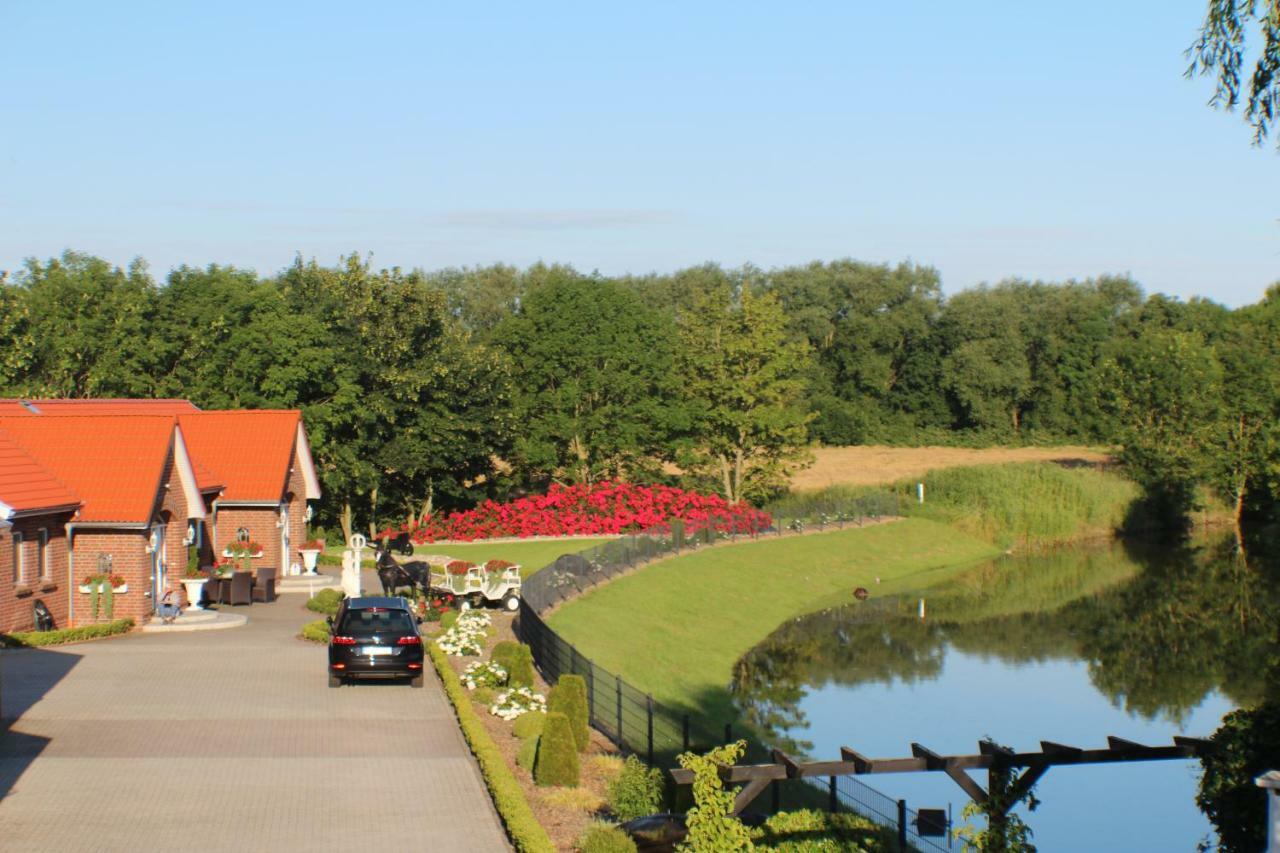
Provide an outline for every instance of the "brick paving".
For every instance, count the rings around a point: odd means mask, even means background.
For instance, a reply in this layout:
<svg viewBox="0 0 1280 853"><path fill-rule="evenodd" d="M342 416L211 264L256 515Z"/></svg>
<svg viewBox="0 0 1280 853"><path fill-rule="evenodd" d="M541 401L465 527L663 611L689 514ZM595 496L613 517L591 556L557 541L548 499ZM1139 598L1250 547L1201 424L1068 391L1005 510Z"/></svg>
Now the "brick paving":
<svg viewBox="0 0 1280 853"><path fill-rule="evenodd" d="M0 737L0 844L5 851L187 849L217 851L363 850L371 846L440 851L507 851L510 847L440 685L428 674L425 689L381 683L328 689L325 648L293 638L301 625L315 616L300 607L305 597L291 594L271 604L236 609L249 615L249 625L234 630L130 637L45 650L0 652L0 710L9 729Z"/></svg>

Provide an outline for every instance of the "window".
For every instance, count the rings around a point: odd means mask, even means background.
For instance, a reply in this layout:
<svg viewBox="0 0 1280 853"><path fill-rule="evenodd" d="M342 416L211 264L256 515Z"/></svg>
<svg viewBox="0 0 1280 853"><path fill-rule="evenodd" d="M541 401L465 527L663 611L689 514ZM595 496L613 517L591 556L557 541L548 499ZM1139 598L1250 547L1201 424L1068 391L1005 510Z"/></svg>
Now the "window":
<svg viewBox="0 0 1280 853"><path fill-rule="evenodd" d="M47 581L51 580L51 569L49 557L49 535L47 529L41 528L38 532L38 562L39 578L43 581Z"/></svg>
<svg viewBox="0 0 1280 853"><path fill-rule="evenodd" d="M22 585L25 581L25 568L23 560L23 535L17 531L12 534L13 550L13 582L17 585Z"/></svg>

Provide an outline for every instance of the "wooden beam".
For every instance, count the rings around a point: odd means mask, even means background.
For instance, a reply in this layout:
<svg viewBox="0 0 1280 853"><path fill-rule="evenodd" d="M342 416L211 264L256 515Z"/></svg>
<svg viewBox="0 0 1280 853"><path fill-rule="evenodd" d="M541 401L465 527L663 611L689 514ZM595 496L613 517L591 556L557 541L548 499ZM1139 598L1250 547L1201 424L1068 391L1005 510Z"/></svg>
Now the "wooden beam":
<svg viewBox="0 0 1280 853"><path fill-rule="evenodd" d="M1048 755L1064 755L1079 756L1083 754L1082 749L1050 741L1042 740L1041 745L1043 752Z"/></svg>
<svg viewBox="0 0 1280 853"><path fill-rule="evenodd" d="M945 769L948 765L947 761L941 756L918 743L912 742L911 747L913 756L925 759L927 769L932 770Z"/></svg>
<svg viewBox="0 0 1280 853"><path fill-rule="evenodd" d="M772 755L776 763L783 765L786 769L788 778L798 778L800 775L800 766L793 758L781 750L777 749L772 749Z"/></svg>
<svg viewBox="0 0 1280 853"><path fill-rule="evenodd" d="M851 763L855 766L855 773L866 773L870 772L874 764L871 760L851 749L847 747L840 747L841 758L846 762Z"/></svg>
<svg viewBox="0 0 1280 853"><path fill-rule="evenodd" d="M961 787L972 800L982 806L987 804L989 797L987 792L974 780L962 770L948 765L943 768L947 775Z"/></svg>
<svg viewBox="0 0 1280 853"><path fill-rule="evenodd" d="M984 739L979 741L979 752L983 755L997 756L1007 758L1012 758L1016 753L1011 749L998 744L993 741Z"/></svg>
<svg viewBox="0 0 1280 853"><path fill-rule="evenodd" d="M732 815L739 815L761 793L771 784L772 780L765 778L754 778L744 788L739 791L734 801Z"/></svg>
<svg viewBox="0 0 1280 853"><path fill-rule="evenodd" d="M1144 745L1120 737L1107 735L1109 748L1113 750L1122 751L1130 751L1145 750L1151 748Z"/></svg>
<svg viewBox="0 0 1280 853"><path fill-rule="evenodd" d="M1175 744L1180 747L1191 749L1198 755L1214 750L1214 742L1208 739L1200 738L1179 736L1175 735L1173 739Z"/></svg>
<svg viewBox="0 0 1280 853"><path fill-rule="evenodd" d="M737 765L719 768L719 775L722 781L728 783L749 782L759 779L769 781L788 778L787 770L785 766L778 764L764 764L762 765Z"/></svg>

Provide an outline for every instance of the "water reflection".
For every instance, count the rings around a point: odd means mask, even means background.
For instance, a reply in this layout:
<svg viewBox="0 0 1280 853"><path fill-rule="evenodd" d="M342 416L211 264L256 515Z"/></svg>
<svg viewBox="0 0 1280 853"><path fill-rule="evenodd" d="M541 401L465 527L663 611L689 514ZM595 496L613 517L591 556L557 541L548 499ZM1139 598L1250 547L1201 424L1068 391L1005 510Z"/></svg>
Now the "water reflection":
<svg viewBox="0 0 1280 853"><path fill-rule="evenodd" d="M1145 720L1163 719L1177 726L1214 690L1239 706L1259 702L1280 618L1280 594L1265 578L1275 570L1264 555L1253 555L1248 565L1239 559L1230 537L1164 547L1126 542L995 561L976 568L926 593L928 618L922 622L916 615L917 601L874 600L814 614L781 627L736 664L733 690L746 720L771 744L800 753L810 753L804 700L810 690L829 685L912 684L939 678L948 648L1010 664L1057 660L1085 662L1090 684L1116 708Z"/></svg>

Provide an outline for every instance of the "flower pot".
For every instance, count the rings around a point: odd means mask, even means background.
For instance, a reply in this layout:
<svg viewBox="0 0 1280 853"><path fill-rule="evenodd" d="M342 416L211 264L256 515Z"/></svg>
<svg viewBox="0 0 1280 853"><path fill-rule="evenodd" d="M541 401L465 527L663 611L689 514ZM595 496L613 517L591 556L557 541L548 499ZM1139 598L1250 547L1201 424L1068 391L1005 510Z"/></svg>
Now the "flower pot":
<svg viewBox="0 0 1280 853"><path fill-rule="evenodd" d="M307 575L313 575L317 574L316 568L318 557L321 551L312 549L302 549L298 552L301 554Z"/></svg>
<svg viewBox="0 0 1280 853"><path fill-rule="evenodd" d="M203 610L200 604L202 593L202 589L207 580L206 578L184 578L182 581L187 597L189 603L187 611L199 611Z"/></svg>
<svg viewBox="0 0 1280 853"><path fill-rule="evenodd" d="M112 592L116 594L128 593L128 584L126 583L119 586L112 587ZM79 585L78 590L80 593L87 594L92 591L90 585ZM98 583L98 592L101 593L104 591L105 584Z"/></svg>

